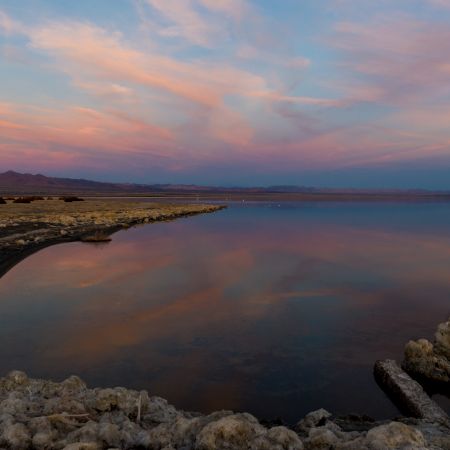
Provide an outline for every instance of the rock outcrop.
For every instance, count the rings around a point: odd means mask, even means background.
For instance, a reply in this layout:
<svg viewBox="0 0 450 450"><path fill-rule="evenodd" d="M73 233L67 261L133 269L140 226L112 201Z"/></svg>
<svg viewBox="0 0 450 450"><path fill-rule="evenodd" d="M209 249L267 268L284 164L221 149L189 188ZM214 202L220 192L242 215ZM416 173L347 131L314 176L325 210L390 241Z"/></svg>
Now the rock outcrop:
<svg viewBox="0 0 450 450"><path fill-rule="evenodd" d="M405 357L402 366L404 370L414 376L434 382L443 383L450 383L450 320L439 325L435 335L434 344L425 339L420 339L416 341L409 341L405 348Z"/></svg>
<svg viewBox="0 0 450 450"><path fill-rule="evenodd" d="M344 431L326 410L320 410L310 413L292 429L282 426L267 428L250 414L221 411L206 415L179 411L162 398L149 396L146 391L136 391L123 388L89 389L80 378L73 376L60 383L43 380L29 379L25 373L16 371L0 379L0 448L17 450L34 449L95 450L108 449L195 450L379 450L395 449L424 450L450 449L450 434L448 428L420 421L380 423L373 423L368 431Z"/></svg>

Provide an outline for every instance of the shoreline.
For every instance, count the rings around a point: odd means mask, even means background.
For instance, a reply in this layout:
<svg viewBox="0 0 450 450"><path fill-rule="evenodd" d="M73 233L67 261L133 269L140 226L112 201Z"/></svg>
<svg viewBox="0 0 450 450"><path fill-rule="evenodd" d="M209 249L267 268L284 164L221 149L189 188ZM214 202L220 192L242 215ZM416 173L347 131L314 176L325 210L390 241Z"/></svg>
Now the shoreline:
<svg viewBox="0 0 450 450"><path fill-rule="evenodd" d="M24 372L14 371L0 379L0 446L13 449L49 449L80 450L126 449L139 448L153 450L223 450L386 450L390 449L435 450L450 448L450 434L448 425L425 418L418 419L403 417L382 421L375 421L364 416L335 417L324 409L311 412L291 427L259 420L249 413L222 410L206 414L178 410L164 399L154 396L144 390L138 391L121 387L109 388L89 388L78 376L72 376L61 382L29 378Z"/></svg>
<svg viewBox="0 0 450 450"><path fill-rule="evenodd" d="M96 202L88 201L67 205L61 204L59 208L48 210L47 206L53 207L57 201L46 200L23 205L1 205L0 212L10 213L9 217L5 215L0 216L0 278L16 265L36 252L51 246L65 243L78 242L95 235L103 236L97 242L102 242L107 237L119 231L140 225L166 221L170 221L191 216L216 212L226 208L224 205L191 204L187 205L153 204L145 204L137 202L124 203L115 201L104 201ZM102 211L96 212L98 205L103 207ZM95 212L95 220L91 218Z"/></svg>
<svg viewBox="0 0 450 450"><path fill-rule="evenodd" d="M238 191L176 191L178 190L159 192L128 192L124 193L106 192L78 191L74 190L62 195L77 195L83 198L93 200L140 200L144 199L170 202L171 200L182 201L194 201L198 202L219 201L239 202L244 201L270 201L283 202L287 201L306 202L329 202L333 203L360 202L389 203L424 203L431 202L450 203L450 193L409 193L401 192L395 193L371 192L276 192ZM45 191L33 191L27 190L22 192L18 191L10 193L14 191L0 192L0 197L17 197L30 195L59 196L61 192Z"/></svg>

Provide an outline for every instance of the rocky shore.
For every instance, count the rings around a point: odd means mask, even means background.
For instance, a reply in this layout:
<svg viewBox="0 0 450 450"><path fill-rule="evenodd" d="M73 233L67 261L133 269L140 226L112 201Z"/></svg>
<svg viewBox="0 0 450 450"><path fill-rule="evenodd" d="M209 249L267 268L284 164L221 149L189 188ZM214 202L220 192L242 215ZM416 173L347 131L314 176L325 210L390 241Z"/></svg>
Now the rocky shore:
<svg viewBox="0 0 450 450"><path fill-rule="evenodd" d="M82 240L91 241L99 241L106 240L109 235L121 229L128 228L135 225L159 221L171 220L196 214L215 212L225 206L185 204L162 204L113 200L91 200L76 202L64 202L56 199L35 201L25 204L8 201L0 206L0 277L22 259L38 250L53 244Z"/></svg>
<svg viewBox="0 0 450 450"><path fill-rule="evenodd" d="M310 413L291 428L283 426L266 427L250 414L221 411L206 415L180 411L161 398L151 396L145 391L135 391L119 387L112 389L89 389L80 378L73 376L59 383L43 380L29 379L25 373L15 371L0 380L0 448L15 449L39 449L92 450L114 448L123 449L182 450L314 450L325 449L348 450L381 450L394 449L423 450L450 449L450 437L449 428L422 420L407 419L378 423L360 417L334 418L325 409Z"/></svg>
<svg viewBox="0 0 450 450"><path fill-rule="evenodd" d="M437 329L433 343L425 339L420 339L416 341L410 341L405 348L405 358L402 365L403 369L415 377L443 385L450 385L450 318L448 321L440 324Z"/></svg>

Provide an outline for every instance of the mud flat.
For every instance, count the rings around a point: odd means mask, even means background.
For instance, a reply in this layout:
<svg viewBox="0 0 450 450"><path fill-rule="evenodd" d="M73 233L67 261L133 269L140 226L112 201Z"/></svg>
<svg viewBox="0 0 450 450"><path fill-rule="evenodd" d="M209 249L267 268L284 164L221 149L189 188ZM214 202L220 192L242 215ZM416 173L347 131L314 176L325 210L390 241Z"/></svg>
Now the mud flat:
<svg viewBox="0 0 450 450"><path fill-rule="evenodd" d="M89 242L102 241L107 241L109 236L116 231L137 225L159 221L165 221L197 214L214 212L224 208L224 206L187 204L183 205L159 204L112 200L90 200L66 203L57 199L36 201L28 204L19 204L9 201L4 204L0 205L0 277L21 260L40 249L58 243L84 240Z"/></svg>

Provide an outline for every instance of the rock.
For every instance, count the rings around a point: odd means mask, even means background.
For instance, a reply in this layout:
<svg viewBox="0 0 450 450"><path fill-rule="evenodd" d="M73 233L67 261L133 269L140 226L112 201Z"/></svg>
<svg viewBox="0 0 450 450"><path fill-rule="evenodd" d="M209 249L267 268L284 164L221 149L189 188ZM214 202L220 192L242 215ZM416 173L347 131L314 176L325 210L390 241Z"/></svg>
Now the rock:
<svg viewBox="0 0 450 450"><path fill-rule="evenodd" d="M64 450L99 450L102 448L98 443L94 442L83 442L81 443L74 443L67 445L62 449Z"/></svg>
<svg viewBox="0 0 450 450"><path fill-rule="evenodd" d="M337 443L335 447L333 447L333 450L370 450L368 446L366 444L364 437L358 437L353 440L345 442L341 442Z"/></svg>
<svg viewBox="0 0 450 450"><path fill-rule="evenodd" d="M436 354L441 356L447 359L447 361L450 360L450 318L448 321L439 325L437 331L435 335L435 342L434 347Z"/></svg>
<svg viewBox="0 0 450 450"><path fill-rule="evenodd" d="M402 364L404 370L413 375L440 383L448 383L450 380L450 363L448 359L436 353L435 348L432 343L424 339L419 339L421 340L408 342L405 348L405 358Z"/></svg>
<svg viewBox="0 0 450 450"><path fill-rule="evenodd" d="M214 450L218 449L229 450L240 450L248 447L248 444L260 435L265 434L265 430L254 417L249 414L237 414L222 418L209 424L202 429L197 438L195 448L198 450Z"/></svg>
<svg viewBox="0 0 450 450"><path fill-rule="evenodd" d="M23 385L28 383L28 379L27 374L21 371L12 371L7 375L7 379L11 381L17 385Z"/></svg>
<svg viewBox="0 0 450 450"><path fill-rule="evenodd" d="M420 384L414 380L398 366L396 362L392 360L387 360L383 361L377 361L374 368L375 377L379 383L397 405L412 417L423 419L427 421L446 424L450 423L447 415L425 392Z"/></svg>
<svg viewBox="0 0 450 450"><path fill-rule="evenodd" d="M450 432L448 427L442 426L436 426L436 424L432 424L421 421L411 420L405 424L412 426L421 432L427 442L428 446L430 450L450 450Z"/></svg>
<svg viewBox="0 0 450 450"><path fill-rule="evenodd" d="M348 432L366 432L375 426L375 420L371 417L366 415L362 415L350 414L351 415L340 416L334 419L334 423L338 425L343 431Z"/></svg>
<svg viewBox="0 0 450 450"><path fill-rule="evenodd" d="M7 446L12 449L16 449L19 450L28 448L31 440L31 436L24 424L17 423L6 427L3 432L1 439L6 442Z"/></svg>
<svg viewBox="0 0 450 450"><path fill-rule="evenodd" d="M157 397L152 397L149 401L148 405L148 409L144 416L144 420L148 422L152 422L157 424L170 422L176 419L179 415L178 411L164 399Z"/></svg>
<svg viewBox="0 0 450 450"><path fill-rule="evenodd" d="M121 433L119 427L115 424L107 423L103 423L99 425L98 432L98 436L101 441L109 447L120 447L121 443Z"/></svg>
<svg viewBox="0 0 450 450"><path fill-rule="evenodd" d="M149 397L146 391L128 390L124 388L90 389L77 377L71 377L58 384L51 381L30 379L22 372L11 372L8 377L0 378L0 449L79 450L133 449L166 450L340 450L371 450L401 448L412 450L422 448L432 450L450 448L449 428L438 424L410 418L408 423L373 424L368 433L365 428L370 426L369 422L364 421L364 430L347 432L335 423L327 411L321 410L310 413L297 425L303 436L284 426L266 427L250 414L236 414L230 411L220 411L207 415L194 414L177 410L165 400L158 397ZM141 415L136 414L140 403Z"/></svg>
<svg viewBox="0 0 450 450"><path fill-rule="evenodd" d="M304 448L303 444L295 432L286 428L286 427L279 426L269 429L265 435L256 438L250 445L250 450L303 450Z"/></svg>
<svg viewBox="0 0 450 450"><path fill-rule="evenodd" d="M92 405L94 409L101 412L110 411L117 406L117 401L118 401L116 392L110 388L105 389L97 390L93 405Z"/></svg>
<svg viewBox="0 0 450 450"><path fill-rule="evenodd" d="M160 447L164 447L160 441L151 441L149 433L136 424L130 421L125 421L122 426L121 431L122 440L123 444L123 448L150 448L150 444L154 445L156 448Z"/></svg>
<svg viewBox="0 0 450 450"><path fill-rule="evenodd" d="M296 424L296 430L302 433L308 433L310 429L319 426L324 425L327 421L332 415L324 409L319 409L308 414L300 421Z"/></svg>
<svg viewBox="0 0 450 450"><path fill-rule="evenodd" d="M405 348L405 355L402 367L409 373L415 376L439 383L450 383L450 320L439 325L435 335L435 339L434 344L425 339L420 339L416 341L409 341Z"/></svg>
<svg viewBox="0 0 450 450"><path fill-rule="evenodd" d="M385 450L394 449L417 450L427 450L427 444L422 433L419 431L407 425L397 422L391 422L390 424L381 426L374 428L367 433L366 442L367 447L372 450Z"/></svg>
<svg viewBox="0 0 450 450"><path fill-rule="evenodd" d="M19 415L25 413L27 406L24 400L22 393L13 391L8 394L7 398L0 402L0 409L1 413L5 414L9 414L13 416Z"/></svg>
<svg viewBox="0 0 450 450"><path fill-rule="evenodd" d="M64 389L69 391L71 393L79 392L85 390L86 390L87 387L83 380L82 380L77 376L73 375L66 379L61 383L61 385Z"/></svg>
<svg viewBox="0 0 450 450"><path fill-rule="evenodd" d="M311 428L307 439L305 442L305 448L308 450L325 450L332 449L338 443L339 439L334 432L330 430L325 427L319 427L317 428Z"/></svg>
<svg viewBox="0 0 450 450"><path fill-rule="evenodd" d="M43 450L48 449L52 447L54 442L57 435L55 432L38 432L33 436L32 441L32 447L38 450Z"/></svg>

